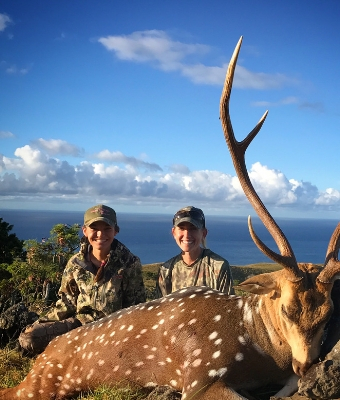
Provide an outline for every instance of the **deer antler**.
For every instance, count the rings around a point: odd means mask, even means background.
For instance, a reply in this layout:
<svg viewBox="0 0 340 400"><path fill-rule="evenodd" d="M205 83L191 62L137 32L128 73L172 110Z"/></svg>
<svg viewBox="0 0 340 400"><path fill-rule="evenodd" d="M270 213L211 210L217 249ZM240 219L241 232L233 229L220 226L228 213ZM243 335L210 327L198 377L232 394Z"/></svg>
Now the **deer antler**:
<svg viewBox="0 0 340 400"><path fill-rule="evenodd" d="M244 192L250 203L267 229L270 233L277 245L280 251L280 255L269 249L257 236L252 226L250 216L248 220L248 225L251 236L258 248L265 254L274 261L282 265L289 273L289 280L296 281L303 279L303 275L299 268L293 251L288 241L283 233L264 205L253 187L248 174L245 162L245 153L248 146L260 130L266 118L268 111L266 111L255 127L242 142L238 142L235 138L229 114L229 103L236 64L242 41L242 36L237 44L229 64L220 103L220 117L224 134L232 159L236 173Z"/></svg>
<svg viewBox="0 0 340 400"><path fill-rule="evenodd" d="M340 270L340 262L338 259L338 255L340 247L340 222L335 229L332 235L327 249L325 262L324 264L325 268L321 272L318 277L317 280L323 283L332 283L335 279L339 278Z"/></svg>

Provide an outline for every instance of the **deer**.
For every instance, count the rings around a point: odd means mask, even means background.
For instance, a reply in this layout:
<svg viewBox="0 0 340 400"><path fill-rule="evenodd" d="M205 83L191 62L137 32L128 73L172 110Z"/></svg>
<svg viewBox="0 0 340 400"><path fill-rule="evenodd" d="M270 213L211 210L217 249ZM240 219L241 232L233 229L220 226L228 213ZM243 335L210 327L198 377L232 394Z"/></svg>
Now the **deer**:
<svg viewBox="0 0 340 400"><path fill-rule="evenodd" d="M54 399L65 399L96 388L100 385L113 386L131 384L151 389L157 386L168 386L181 393L182 400L245 400L247 391L272 383L283 385L279 395L289 395L298 377L303 376L318 357L325 327L331 316L334 307L331 294L335 280L340 278L340 264L338 257L340 242L340 222L336 227L330 239L323 268L317 267L310 263L298 263L287 239L255 191L249 178L245 162L245 151L263 125L267 112L245 139L239 142L235 139L229 114L229 104L235 68L242 41L241 37L233 53L227 72L220 103L220 118L225 138L236 172L246 196L261 220L274 239L280 254L267 247L255 233L249 216L248 223L250 234L257 247L272 260L283 267L279 270L250 277L237 287L248 294L244 296L229 295L206 287L196 287L184 288L162 298L153 300L118 311L104 318L77 328L54 339L36 359L31 370L23 381L15 387L0 390L0 400L27 399L41 400Z"/></svg>

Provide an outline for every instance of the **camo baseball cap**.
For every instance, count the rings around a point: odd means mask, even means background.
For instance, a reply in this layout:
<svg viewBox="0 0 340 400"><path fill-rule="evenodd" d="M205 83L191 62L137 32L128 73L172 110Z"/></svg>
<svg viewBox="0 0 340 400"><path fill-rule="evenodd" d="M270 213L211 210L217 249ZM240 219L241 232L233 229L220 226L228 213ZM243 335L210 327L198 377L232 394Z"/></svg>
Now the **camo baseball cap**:
<svg viewBox="0 0 340 400"><path fill-rule="evenodd" d="M173 226L177 226L181 223L184 222L188 222L192 224L199 229L205 228L205 217L203 211L200 209L192 206L188 206L181 209L174 215L173 222Z"/></svg>
<svg viewBox="0 0 340 400"><path fill-rule="evenodd" d="M117 221L116 212L111 208L105 205L101 204L92 207L87 210L84 215L84 226L89 226L93 223L97 221L103 221L110 225L110 226L115 227L117 226Z"/></svg>

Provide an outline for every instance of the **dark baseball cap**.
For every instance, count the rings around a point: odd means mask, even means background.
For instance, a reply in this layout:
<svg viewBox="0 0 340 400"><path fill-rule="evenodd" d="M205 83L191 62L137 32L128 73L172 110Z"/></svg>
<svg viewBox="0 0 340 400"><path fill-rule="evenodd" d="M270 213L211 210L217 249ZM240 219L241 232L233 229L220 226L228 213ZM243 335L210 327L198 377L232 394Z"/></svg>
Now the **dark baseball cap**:
<svg viewBox="0 0 340 400"><path fill-rule="evenodd" d="M84 224L85 226L89 226L93 223L99 221L103 221L110 225L110 226L115 227L117 226L117 221L116 212L111 208L105 205L101 204L92 207L87 210L84 215Z"/></svg>
<svg viewBox="0 0 340 400"><path fill-rule="evenodd" d="M183 208L176 212L173 219L173 226L177 226L181 223L184 222L188 222L192 224L199 229L205 228L205 217L203 211L200 209L192 206L188 206Z"/></svg>

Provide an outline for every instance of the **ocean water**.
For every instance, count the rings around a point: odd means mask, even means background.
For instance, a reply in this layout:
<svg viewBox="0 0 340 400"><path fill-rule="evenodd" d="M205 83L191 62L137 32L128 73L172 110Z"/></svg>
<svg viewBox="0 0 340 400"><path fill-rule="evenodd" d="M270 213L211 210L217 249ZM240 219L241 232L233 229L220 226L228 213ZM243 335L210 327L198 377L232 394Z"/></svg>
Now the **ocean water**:
<svg viewBox="0 0 340 400"><path fill-rule="evenodd" d="M172 215L148 214L135 214L121 213L117 215L120 229L117 239L124 243L133 253L140 257L142 264L161 262L166 260L179 253L179 249L171 235ZM243 265L262 262L271 262L254 244L249 234L247 224L247 217L206 216L206 223L208 230L207 243L209 248L227 259L231 265ZM330 238L336 226L339 221L327 219L278 219L276 221L289 241L298 261L302 262L323 263ZM13 210L0 210L0 217L13 226L12 232L21 240L34 239L39 241L44 237L49 237L51 228L57 223L72 224L76 223L83 224L83 212L41 211ZM259 237L273 250L278 252L277 246L258 217L253 217L252 221L255 230Z"/></svg>

